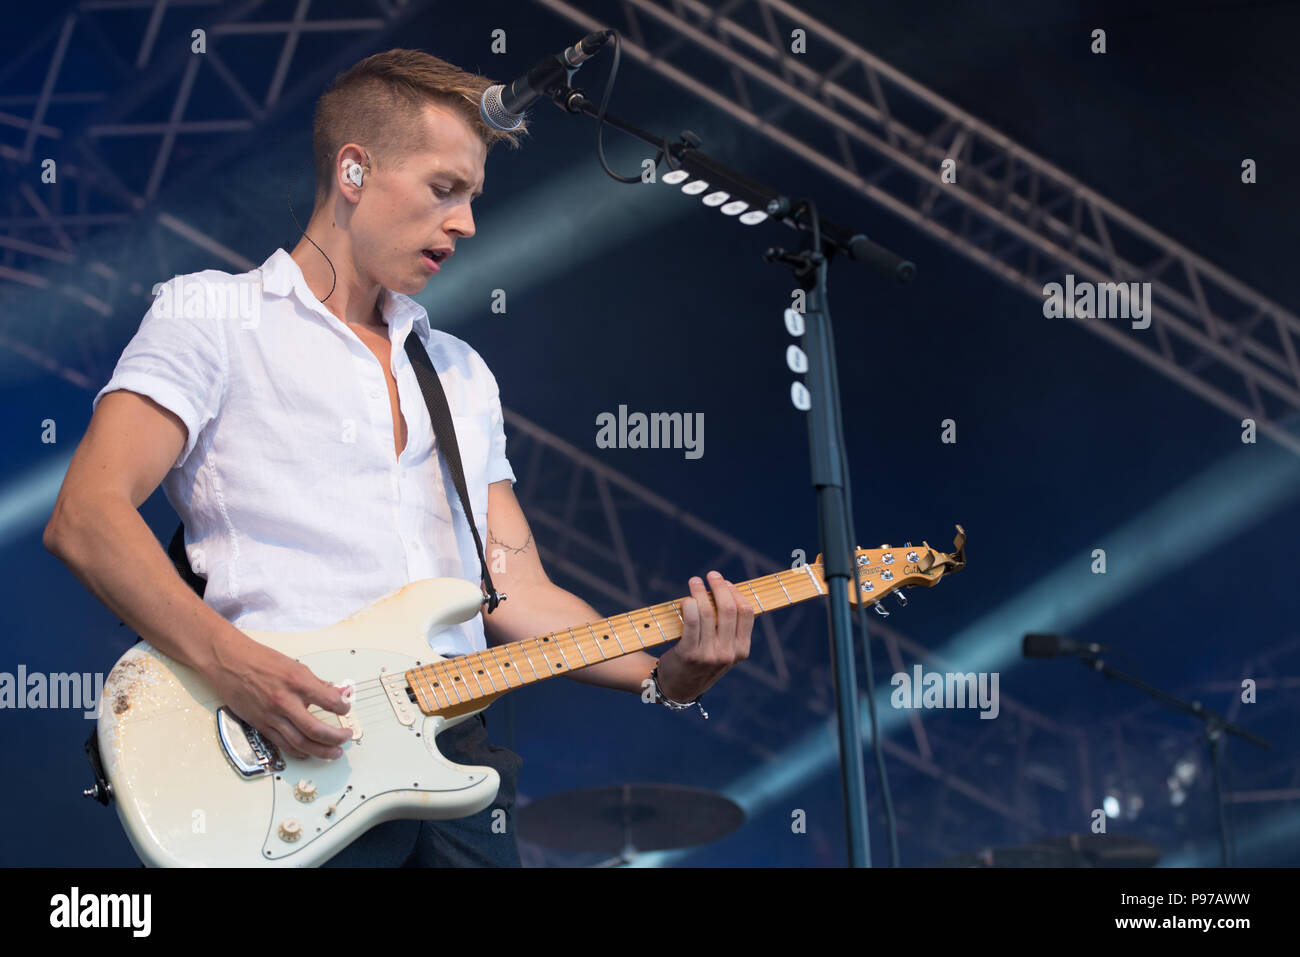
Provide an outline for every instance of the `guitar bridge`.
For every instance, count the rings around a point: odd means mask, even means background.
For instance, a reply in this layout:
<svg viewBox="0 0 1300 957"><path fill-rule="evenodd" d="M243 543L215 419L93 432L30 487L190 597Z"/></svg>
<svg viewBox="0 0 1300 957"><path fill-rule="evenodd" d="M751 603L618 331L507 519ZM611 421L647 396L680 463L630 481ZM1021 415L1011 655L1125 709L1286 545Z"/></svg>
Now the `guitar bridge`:
<svg viewBox="0 0 1300 957"><path fill-rule="evenodd" d="M228 707L224 706L217 711L217 728L223 751L237 771L246 777L263 775L283 770L285 763L276 747L255 728L235 715Z"/></svg>

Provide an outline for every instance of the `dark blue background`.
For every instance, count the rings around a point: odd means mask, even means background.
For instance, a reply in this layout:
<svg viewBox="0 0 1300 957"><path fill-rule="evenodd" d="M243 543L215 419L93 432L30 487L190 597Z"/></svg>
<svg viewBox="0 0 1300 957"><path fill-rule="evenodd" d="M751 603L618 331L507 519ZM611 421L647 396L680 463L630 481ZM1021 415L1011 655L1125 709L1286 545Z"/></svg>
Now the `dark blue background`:
<svg viewBox="0 0 1300 957"><path fill-rule="evenodd" d="M924 539L946 548L956 521L970 533L970 566L889 621L931 650L1073 558L1082 588L1092 583L1086 555L1185 481L1233 455L1268 454L1271 440L1243 448L1237 421L1074 323L1044 319L1038 302L625 57L611 108L641 126L670 133L689 125L718 158L767 183L815 197L828 217L868 230L919 263L918 281L901 287L840 265L832 273L831 295L860 544ZM605 177L593 154L590 123L543 108L525 150L491 154L476 236L431 286L430 319L474 345L497 375L504 405L783 565L795 548L819 552L804 417L790 407L781 311L791 290L789 275L759 259L763 247L795 238L774 225L749 231L699 208L649 228L615 218L593 256L550 239L555 224L510 215L558 178L585 171L577 201L601 204L629 189ZM1300 23L1298 4L835 3L802 0L800 7L1292 311L1297 311L1295 107L1300 91L1292 42ZM1206 762L1191 720L1142 709L1143 697L1070 664L1004 662L1000 689L1086 740L1086 761L1073 738L1039 735L1021 764L1011 720L979 722L971 712L924 714L939 769L1006 797L1024 773L1026 821L1016 825L896 758L888 758L905 864L930 864L950 855L1089 827L1080 792L1090 786L1097 807L1109 781L1144 800L1140 813L1109 828L1156 842L1170 861L1215 863L1214 812ZM1235 697L1222 683L1298 673L1294 549L1300 534L1300 503L1294 493L1199 556L1152 552L1157 574L1141 589L1071 628L1078 637L1114 643L1151 682L1226 712ZM641 708L634 697L559 681L525 691L489 711L489 731L525 757L520 792L530 798L623 781L664 781L720 789L757 768L779 776L790 744L823 720L805 706L827 661L824 615L815 613L795 646L801 686L759 702L771 726L753 728L745 741L719 736L697 717ZM76 713L0 712L0 745L11 782L0 801L0 863L101 865L134 862L112 813L78 796L90 780L80 746L91 725ZM44 516L3 546L6 649L0 671L106 671L134 637L39 542ZM168 184L164 200L256 263L297 238L283 201L291 170L299 219L309 214L310 103L285 124L243 138L234 161ZM699 865L833 865L845 862L839 776L833 765L799 783L729 838L682 860ZM535 5L480 2L470 9L441 5L400 40L505 81L579 32ZM6 489L74 446L90 416L90 393L4 354ZM1267 691L1235 717L1275 745L1266 755L1238 741L1228 747L1229 790L1297 787L1295 686ZM545 278L513 288L508 272L483 285L481 309L439 314L436 285L491 251L493 222L527 230ZM703 412L706 454L595 448L595 417L622 404L631 410ZM1242 802L1229 808L1241 864L1297 864L1296 802ZM696 543L676 547L662 517L629 515L628 538L645 568L680 582L708 570L709 551ZM61 3L24 11L2 43L5 60L63 13ZM1183 755L1198 755L1201 767L1183 807L1171 807L1165 780ZM710 694L718 713L762 689L730 675ZM887 859L878 781L868 760L875 861ZM623 174L635 174L641 149L609 133L606 153ZM161 539L176 518L159 492L142 512ZM147 304L105 326L116 356ZM219 265L177 243L174 273ZM159 42L188 42L189 19L168 17ZM489 314L489 288L509 290L508 315ZM489 53L490 30L509 30L509 55ZM36 422L57 420L59 444L41 445ZM1108 53L1087 52L1092 28L1107 29ZM940 444L940 420L957 419L958 444ZM791 810L807 811L808 834L791 834ZM1258 162L1258 183L1239 182L1245 156ZM35 89L20 73L0 94ZM584 83L593 94L603 89L603 64ZM230 66L264 77L265 59ZM88 61L81 85L107 82ZM584 594L604 615L626 610ZM118 241L139 242L145 216ZM877 680L894 670L878 649ZM665 189L658 203L694 202Z"/></svg>

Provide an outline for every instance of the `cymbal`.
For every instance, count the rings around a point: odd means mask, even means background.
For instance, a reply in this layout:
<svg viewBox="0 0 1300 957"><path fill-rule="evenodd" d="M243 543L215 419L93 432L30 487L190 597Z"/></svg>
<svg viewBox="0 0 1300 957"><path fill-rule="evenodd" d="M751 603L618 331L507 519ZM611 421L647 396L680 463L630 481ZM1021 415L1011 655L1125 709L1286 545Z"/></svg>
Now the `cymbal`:
<svg viewBox="0 0 1300 957"><path fill-rule="evenodd" d="M516 824L521 839L561 851L617 854L629 851L665 850L703 844L720 839L740 827L745 818L743 810L731 799L706 789L674 785L626 784L561 793L528 803L516 810Z"/></svg>
<svg viewBox="0 0 1300 957"><path fill-rule="evenodd" d="M1047 838L1020 846L1000 848L985 848L975 852L950 857L937 864L942 867L1152 867L1160 860L1161 852L1157 846L1147 841L1125 835L1113 835L1086 833L1074 833L1062 836Z"/></svg>

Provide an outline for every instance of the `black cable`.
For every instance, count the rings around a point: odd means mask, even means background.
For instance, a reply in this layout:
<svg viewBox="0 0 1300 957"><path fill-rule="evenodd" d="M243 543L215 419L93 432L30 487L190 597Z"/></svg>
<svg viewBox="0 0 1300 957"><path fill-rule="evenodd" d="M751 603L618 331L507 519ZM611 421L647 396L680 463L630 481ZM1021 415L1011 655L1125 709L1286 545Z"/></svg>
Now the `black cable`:
<svg viewBox="0 0 1300 957"><path fill-rule="evenodd" d="M336 283L336 272L329 258L321 248L307 235L305 230L298 221L293 209L290 197L293 180L293 174L291 170L286 192L286 198L290 214L303 237L307 239L320 252L330 266L332 274L332 280L330 292L321 300L322 305L332 294Z"/></svg>
<svg viewBox="0 0 1300 957"><path fill-rule="evenodd" d="M603 131L608 104L616 78L621 57L621 41L618 33L612 30L608 31L614 42L614 59L598 110L596 140L598 157L604 171L612 178L623 183L638 183L642 181L640 176L626 177L613 171L606 160L603 148ZM664 142L665 146L656 155L654 164L657 169L664 156L668 153L666 136ZM670 157L669 166L673 165Z"/></svg>
<svg viewBox="0 0 1300 957"><path fill-rule="evenodd" d="M1234 803L1229 802L1225 810L1225 816L1229 862L1232 866L1237 867L1236 834L1234 823L1231 812ZM1224 746L1221 751L1224 785L1224 789L1230 794L1234 792L1231 771L1228 760L1228 734L1223 731Z"/></svg>

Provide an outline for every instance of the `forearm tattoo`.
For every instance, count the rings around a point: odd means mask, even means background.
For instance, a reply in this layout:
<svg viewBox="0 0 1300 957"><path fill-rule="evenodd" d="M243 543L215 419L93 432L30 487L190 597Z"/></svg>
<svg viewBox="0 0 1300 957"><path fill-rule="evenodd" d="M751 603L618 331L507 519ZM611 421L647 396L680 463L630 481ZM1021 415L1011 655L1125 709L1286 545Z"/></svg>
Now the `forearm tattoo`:
<svg viewBox="0 0 1300 957"><path fill-rule="evenodd" d="M528 548L532 541L532 536L530 531L524 544L516 548L503 542L498 539L489 531L489 545L495 544L516 554L521 554Z"/></svg>

